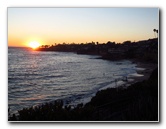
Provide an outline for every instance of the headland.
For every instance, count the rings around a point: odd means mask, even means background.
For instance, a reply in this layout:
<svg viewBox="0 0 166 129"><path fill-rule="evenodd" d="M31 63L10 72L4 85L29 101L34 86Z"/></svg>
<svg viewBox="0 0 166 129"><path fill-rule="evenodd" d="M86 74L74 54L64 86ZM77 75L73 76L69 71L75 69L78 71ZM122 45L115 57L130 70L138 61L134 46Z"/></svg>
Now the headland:
<svg viewBox="0 0 166 129"><path fill-rule="evenodd" d="M126 83L128 88L122 86L115 88L109 88L104 90L98 91L91 101L84 105L81 103L77 105L73 108L70 106L63 106L63 100L57 100L52 103L45 103L39 106L26 108L18 111L18 115L14 114L11 115L9 110L9 115L8 120L11 121L59 121L78 121L82 122L93 121L116 121L123 122L121 121L134 122L138 121L141 122L159 122L159 85L158 81L159 76L158 71L159 71L158 64L158 38L143 41L135 42L131 42L127 41L122 44L117 44L109 42L105 44L100 44L96 43L88 44L84 45L84 44L79 45L77 44L61 44L54 46L44 46L37 49L37 51L52 51L71 52L75 52L78 54L85 54L100 55L101 59L114 60L120 60L127 59L137 64L138 69L137 73L144 76L138 77L132 77L134 81ZM140 70L139 68L144 68L144 70Z"/></svg>

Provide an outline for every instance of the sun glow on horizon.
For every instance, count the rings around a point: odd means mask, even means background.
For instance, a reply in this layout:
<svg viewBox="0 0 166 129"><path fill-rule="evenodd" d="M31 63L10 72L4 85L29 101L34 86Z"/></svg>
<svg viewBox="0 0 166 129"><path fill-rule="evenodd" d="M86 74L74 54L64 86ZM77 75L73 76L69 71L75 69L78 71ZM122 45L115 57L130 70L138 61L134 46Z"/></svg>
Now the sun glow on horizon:
<svg viewBox="0 0 166 129"><path fill-rule="evenodd" d="M26 8L8 7L8 46L16 46L31 47L33 50L42 45L50 45L66 43L86 43L94 41L94 42L105 43L109 41L118 43L122 43L129 40L133 42L134 41L138 41L144 39L154 38L154 28L159 29L159 9L154 7L152 8L140 8L142 7L136 8L114 8L110 7L106 8L58 8Z"/></svg>
<svg viewBox="0 0 166 129"><path fill-rule="evenodd" d="M36 41L33 41L29 42L28 46L32 48L33 49L35 49L39 47L40 45L40 43Z"/></svg>

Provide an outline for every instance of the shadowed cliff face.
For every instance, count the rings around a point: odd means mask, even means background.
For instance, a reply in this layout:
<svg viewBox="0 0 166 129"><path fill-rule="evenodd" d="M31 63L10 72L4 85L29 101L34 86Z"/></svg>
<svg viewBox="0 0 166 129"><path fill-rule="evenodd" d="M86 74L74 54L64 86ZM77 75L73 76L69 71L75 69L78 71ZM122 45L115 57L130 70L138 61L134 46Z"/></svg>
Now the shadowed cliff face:
<svg viewBox="0 0 166 129"><path fill-rule="evenodd" d="M63 101L56 101L53 103L46 103L40 106L36 107L25 108L25 109L19 111L18 117L14 114L13 116L9 116L9 121L158 121L158 68L156 68L152 73L149 79L141 82L136 83L130 86L126 89L122 88L112 88L105 90L99 91L96 95L96 96L92 98L90 102L83 106L83 104L78 104L76 107L72 108L69 106L63 106Z"/></svg>

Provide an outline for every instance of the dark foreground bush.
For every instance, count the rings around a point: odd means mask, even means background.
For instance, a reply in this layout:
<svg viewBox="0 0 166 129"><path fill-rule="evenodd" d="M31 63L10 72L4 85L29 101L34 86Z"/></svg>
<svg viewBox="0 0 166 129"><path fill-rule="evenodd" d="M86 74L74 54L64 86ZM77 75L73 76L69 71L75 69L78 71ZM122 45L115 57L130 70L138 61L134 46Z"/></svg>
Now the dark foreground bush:
<svg viewBox="0 0 166 129"><path fill-rule="evenodd" d="M105 90L104 90L97 92L96 96L92 98L90 102L83 106L83 104L79 104L74 108L72 110L70 106L63 106L63 101L56 101L53 103L46 103L42 105L35 107L25 108L19 111L17 117L14 113L12 116L9 116L9 121L158 121L158 69L155 69L148 80L136 83L130 86L126 89L120 88L112 88Z"/></svg>

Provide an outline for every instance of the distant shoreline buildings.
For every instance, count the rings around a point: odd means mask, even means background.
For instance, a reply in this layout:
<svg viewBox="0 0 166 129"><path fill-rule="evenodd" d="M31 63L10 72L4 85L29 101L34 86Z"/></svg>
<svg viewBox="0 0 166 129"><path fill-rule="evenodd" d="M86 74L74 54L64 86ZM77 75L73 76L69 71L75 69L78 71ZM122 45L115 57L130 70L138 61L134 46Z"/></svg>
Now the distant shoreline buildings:
<svg viewBox="0 0 166 129"><path fill-rule="evenodd" d="M136 42L126 41L120 44L121 43L116 44L115 42L111 42L109 41L106 43L99 44L98 42L94 42L83 44L74 44L76 43L70 44L65 44L67 43L60 44L56 44L51 46L47 45L43 45L36 49L36 51L49 51L68 52L74 52L78 54L99 55L101 56L101 58L110 60L129 59L136 58L144 61L148 61L157 63L158 61L158 38L154 38L154 39L143 40Z"/></svg>

